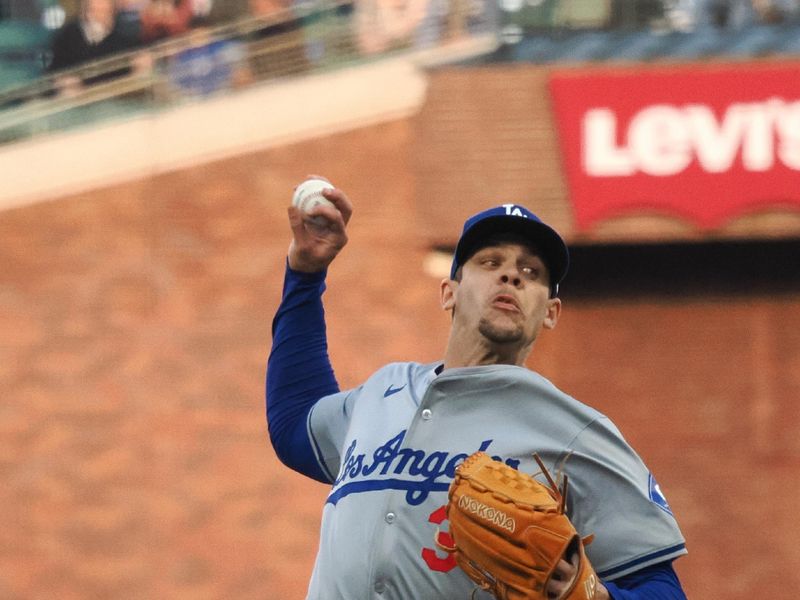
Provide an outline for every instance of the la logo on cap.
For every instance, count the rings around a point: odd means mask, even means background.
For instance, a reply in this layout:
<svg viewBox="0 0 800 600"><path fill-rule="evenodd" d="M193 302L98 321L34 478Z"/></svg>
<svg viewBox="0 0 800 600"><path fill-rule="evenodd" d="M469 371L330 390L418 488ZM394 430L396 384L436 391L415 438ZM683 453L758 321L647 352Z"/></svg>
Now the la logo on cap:
<svg viewBox="0 0 800 600"><path fill-rule="evenodd" d="M504 204L502 205L506 212L506 215L513 216L519 216L525 218L528 216L524 214L519 206L512 204Z"/></svg>

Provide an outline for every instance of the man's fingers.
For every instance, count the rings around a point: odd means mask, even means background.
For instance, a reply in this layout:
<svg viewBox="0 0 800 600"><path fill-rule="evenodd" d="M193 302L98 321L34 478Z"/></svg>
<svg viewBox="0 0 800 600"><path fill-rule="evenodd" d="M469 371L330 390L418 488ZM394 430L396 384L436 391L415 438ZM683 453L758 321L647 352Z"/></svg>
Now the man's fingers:
<svg viewBox="0 0 800 600"><path fill-rule="evenodd" d="M346 224L340 211L333 206L320 204L307 213L304 217L306 220L310 220L317 223L321 220L328 230L338 233L343 233L345 229Z"/></svg>
<svg viewBox="0 0 800 600"><path fill-rule="evenodd" d="M323 196L331 202L332 202L340 214L344 225L348 223L352 215L353 209L351 202L343 192L337 188L331 188L322 191Z"/></svg>
<svg viewBox="0 0 800 600"><path fill-rule="evenodd" d="M560 579L567 579L573 574L572 572L573 570L571 564L562 558L558 563L557 573Z"/></svg>
<svg viewBox="0 0 800 600"><path fill-rule="evenodd" d="M547 585L547 597L554 600L558 599L570 588L577 573L577 562L568 562L562 558L559 561ZM572 560L575 561L574 557Z"/></svg>

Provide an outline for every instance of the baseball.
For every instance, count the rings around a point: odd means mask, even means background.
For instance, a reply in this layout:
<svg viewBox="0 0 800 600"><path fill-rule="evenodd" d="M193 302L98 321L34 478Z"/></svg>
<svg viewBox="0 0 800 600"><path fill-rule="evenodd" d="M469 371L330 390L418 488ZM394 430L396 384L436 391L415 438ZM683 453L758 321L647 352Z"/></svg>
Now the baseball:
<svg viewBox="0 0 800 600"><path fill-rule="evenodd" d="M333 189L335 186L326 180L318 178L311 178L304 181L296 187L293 195L292 204L302 211L307 213L316 207L322 205L327 205L333 207L334 205L322 195L322 190L327 189Z"/></svg>

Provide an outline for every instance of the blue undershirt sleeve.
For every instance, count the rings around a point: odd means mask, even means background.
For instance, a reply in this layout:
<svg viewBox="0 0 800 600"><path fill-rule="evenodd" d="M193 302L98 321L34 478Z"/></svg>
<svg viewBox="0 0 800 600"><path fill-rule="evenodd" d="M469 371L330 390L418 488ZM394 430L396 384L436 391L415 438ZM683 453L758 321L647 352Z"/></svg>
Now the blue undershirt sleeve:
<svg viewBox="0 0 800 600"><path fill-rule="evenodd" d="M612 582L603 582L613 600L687 600L670 560L650 566L625 576L616 579Z"/></svg>
<svg viewBox="0 0 800 600"><path fill-rule="evenodd" d="M328 354L324 314L321 296L324 292L326 271L315 273L294 272L287 263L282 300L272 324L272 347L267 365L266 386L266 411L270 440L279 459L290 468L319 481L329 483L330 479L324 474L314 453L307 429L308 414L316 401L339 390Z"/></svg>

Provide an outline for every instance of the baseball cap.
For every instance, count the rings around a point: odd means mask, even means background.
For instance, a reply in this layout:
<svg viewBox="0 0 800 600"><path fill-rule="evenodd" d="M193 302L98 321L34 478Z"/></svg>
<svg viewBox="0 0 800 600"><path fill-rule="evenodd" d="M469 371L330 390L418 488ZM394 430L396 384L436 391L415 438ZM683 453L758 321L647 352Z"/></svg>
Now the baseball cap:
<svg viewBox="0 0 800 600"><path fill-rule="evenodd" d="M487 238L496 234L507 233L517 233L536 246L543 253L542 257L549 271L552 297L558 294L558 286L566 274L569 264L569 254L566 244L556 231L544 223L533 213L523 206L514 204L504 204L483 211L467 218L455 250L450 275L450 279L455 279L456 271L479 249Z"/></svg>

